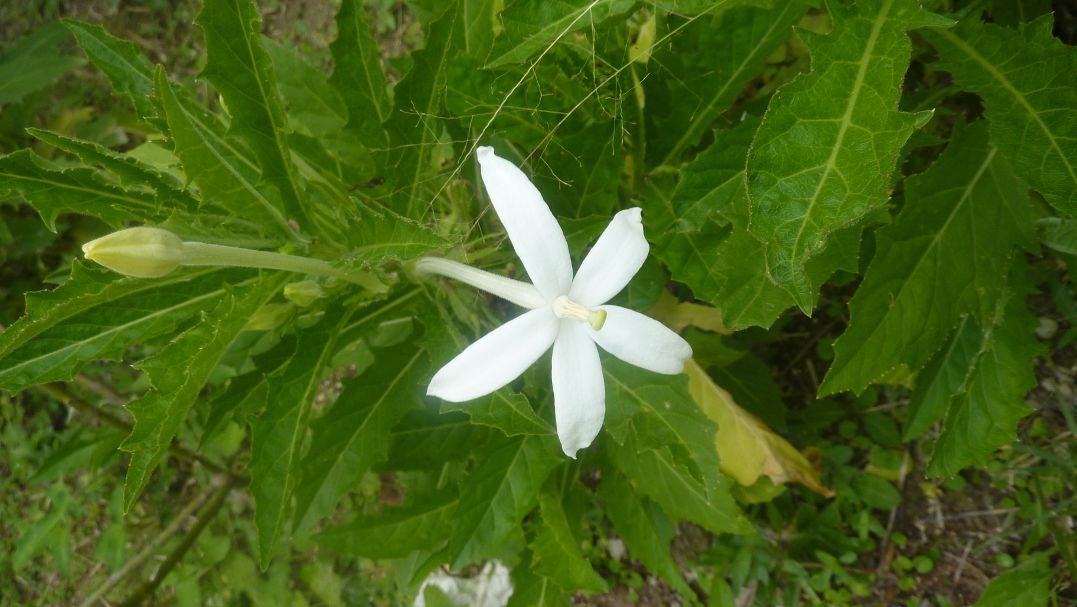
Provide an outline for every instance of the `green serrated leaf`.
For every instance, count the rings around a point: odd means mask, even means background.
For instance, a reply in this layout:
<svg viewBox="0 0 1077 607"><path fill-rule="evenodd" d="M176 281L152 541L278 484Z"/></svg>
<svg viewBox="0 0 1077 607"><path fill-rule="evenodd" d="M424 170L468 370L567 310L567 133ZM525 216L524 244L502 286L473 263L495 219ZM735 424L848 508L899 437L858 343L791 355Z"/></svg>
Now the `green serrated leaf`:
<svg viewBox="0 0 1077 607"><path fill-rule="evenodd" d="M450 563L456 568L478 561L496 549L501 541L515 529L526 514L536 505L541 487L546 478L563 459L556 439L552 437L525 436L505 439L487 450L460 488L460 501L449 544Z"/></svg>
<svg viewBox="0 0 1077 607"><path fill-rule="evenodd" d="M22 38L17 46L0 57L0 105L19 102L25 95L43 88L84 62L78 58L61 54L61 45L68 40L68 32L59 23L51 23Z"/></svg>
<svg viewBox="0 0 1077 607"><path fill-rule="evenodd" d="M137 191L141 188L148 188L152 190L163 210L175 210L195 211L199 204L197 199L172 176L142 162L127 154L120 154L95 143L67 137L54 132L30 128L26 131L36 138L61 150L75 155L87 164L96 165L115 175L119 182L123 187Z"/></svg>
<svg viewBox="0 0 1077 607"><path fill-rule="evenodd" d="M656 241L655 254L667 264L674 279L690 287L696 298L709 302L720 309L726 326L734 330L755 326L769 327L783 311L795 304L790 295L772 281L766 266L765 246L747 230L749 219L744 183L744 162L759 121L750 119L733 128L715 132L715 143L679 171L680 181L669 187L658 176L649 180L645 201L649 235ZM808 261L807 270L813 281L821 283L839 269L856 270L861 228L855 227L838 232L824 253Z"/></svg>
<svg viewBox="0 0 1077 607"><path fill-rule="evenodd" d="M536 536L530 545L533 555L530 565L538 575L549 578L562 587L590 593L600 593L609 591L609 585L594 569L581 552L580 545L573 532L561 501L562 493L548 483L539 497L539 503L542 522L537 528Z"/></svg>
<svg viewBox="0 0 1077 607"><path fill-rule="evenodd" d="M201 322L184 332L155 354L139 363L138 367L147 374L153 389L126 406L136 420L132 431L121 447L132 454L124 489L124 511L129 511L164 456L209 377L226 351L256 311L278 292L289 275L282 273L273 273L245 287L240 287L225 294Z"/></svg>
<svg viewBox="0 0 1077 607"><path fill-rule="evenodd" d="M390 209L373 203L363 203L351 198L352 209L347 213L350 221L346 236L352 245L339 262L346 267L354 269L366 269L388 260L405 261L415 259L435 250L446 248L452 244L426 226L394 212Z"/></svg>
<svg viewBox="0 0 1077 607"><path fill-rule="evenodd" d="M329 514L342 496L356 487L370 468L388 456L390 430L409 410L421 402L421 393L417 389L428 370L429 360L425 352L407 340L400 345L376 352L376 363L357 378L345 382L343 391L328 411L313 423L311 446L301 463L302 479L296 489L295 525L298 530L308 529L317 521Z"/></svg>
<svg viewBox="0 0 1077 607"><path fill-rule="evenodd" d="M104 269L85 266L77 261L73 264L71 276L65 284L48 293L35 293L27 295L27 314L0 335L0 389L15 392L39 383L68 380L87 363L94 360L117 360L129 346L173 331L179 323L214 306L226 291L225 284L250 274L246 272L225 272L215 269L177 272L162 279L141 279L125 278Z"/></svg>
<svg viewBox="0 0 1077 607"><path fill-rule="evenodd" d="M1029 289L1018 272L1013 272L1014 282L1007 297L998 302L995 315L982 327L976 355L969 363L965 380L952 397L943 430L935 444L926 472L932 476L950 477L969 465L983 466L993 451L1015 440L1018 421L1032 411L1023 398L1036 384L1033 360L1045 350L1034 334L1038 322L1025 305L1024 296Z"/></svg>
<svg viewBox="0 0 1077 607"><path fill-rule="evenodd" d="M385 126L391 140L386 160L390 173L389 187L395 202L389 206L410 217L416 216L425 211L441 183L437 175L442 167L437 154L444 126L437 117L441 115L448 84L448 66L454 54L463 44L461 4L449 10L429 27L424 48L412 54L414 65L411 70L396 86L393 93L396 107Z"/></svg>
<svg viewBox="0 0 1077 607"><path fill-rule="evenodd" d="M494 433L491 429L474 425L466 416L449 414L439 415L433 412L420 412L412 411L392 432L387 467L397 470L418 470L464 458L475 449L483 446Z"/></svg>
<svg viewBox="0 0 1077 607"><path fill-rule="evenodd" d="M606 430L616 442L623 443L630 432L635 432L638 446L653 448L668 448L679 461L693 476L709 485L717 485L719 462L714 445L716 427L694 402L689 392L687 379L684 375L670 376L639 372L636 368L620 361L607 358L604 369L607 392L607 407Z"/></svg>
<svg viewBox="0 0 1077 607"><path fill-rule="evenodd" d="M945 417L952 396L961 391L971 369L975 364L983 334L971 315L966 315L960 321L950 337L949 342L928 364L917 376L915 388L909 402L908 413L904 431L904 440L909 441L920 437L935 423Z"/></svg>
<svg viewBox="0 0 1077 607"><path fill-rule="evenodd" d="M251 423L252 433L251 457L249 465L251 476L250 489L255 501L255 525L257 530L260 562L263 569L268 566L285 525L295 489L298 483L300 452L307 429L307 423L312 405L319 392L322 374L335 352L336 339L350 316L339 309L327 313L317 325L300 333L295 342L294 355L268 378L268 401L265 411Z"/></svg>
<svg viewBox="0 0 1077 607"><path fill-rule="evenodd" d="M716 255L727 235L719 226L738 220L737 199L743 199L744 161L758 122L746 121L733 129L716 132L714 144L678 172L679 180L671 186L656 178L648 180L644 206L647 234L655 243L655 255L669 267L673 279L688 286L697 298L721 307L719 294L726 281L725 275L733 268L725 268Z"/></svg>
<svg viewBox="0 0 1077 607"><path fill-rule="evenodd" d="M513 592L509 599L506 607L563 607L571 603L571 595L549 578L538 573L530 567L524 566L517 566L512 569ZM529 554L524 552L521 563L530 563Z"/></svg>
<svg viewBox="0 0 1077 607"><path fill-rule="evenodd" d="M715 533L747 531L748 524L730 496L731 480L719 474L719 459L714 444L716 427L696 405L688 392L687 379L683 376L673 377L639 373L636 369L618 361L607 361L604 365L607 390L607 408L606 429L614 440L606 443L612 461L630 480L637 491L655 500L673 516L691 520Z"/></svg>
<svg viewBox="0 0 1077 607"><path fill-rule="evenodd" d="M1077 255L1077 220L1052 218L1045 218L1036 222L1040 240L1044 245L1061 253L1069 255Z"/></svg>
<svg viewBox="0 0 1077 607"><path fill-rule="evenodd" d="M765 247L768 272L776 284L788 291L802 311L811 314L817 288L806 270L807 261L823 252L833 232L858 222L887 202L893 169L902 146L925 116L896 111L900 88L911 54L907 30L931 25L944 26L950 21L923 11L916 0L864 0L852 8L836 2L828 3L834 25L832 34L824 36L801 32L813 55L813 72L801 75L774 95L748 156L747 167L750 231Z"/></svg>
<svg viewBox="0 0 1077 607"><path fill-rule="evenodd" d="M231 117L229 134L244 140L258 158L262 177L278 189L289 217L300 222L303 229L317 230L321 227L313 223L313 214L293 163L288 145L286 120L277 88L277 80L269 57L262 44L260 15L252 0L206 0L196 20L204 31L208 60L200 75L211 83L221 95Z"/></svg>
<svg viewBox="0 0 1077 607"><path fill-rule="evenodd" d="M290 131L312 137L327 137L341 130L348 121L348 112L343 98L328 82L324 73L307 63L295 49L284 46L266 37L262 37L262 43L273 64L273 72L277 75L279 88L286 112Z"/></svg>
<svg viewBox="0 0 1077 607"><path fill-rule="evenodd" d="M614 212L624 166L621 142L616 131L607 123L601 123L558 137L558 145L548 150L542 155L542 164L549 168L549 173L534 174L533 181L556 216L579 219L593 215L601 216L608 221L608 217Z"/></svg>
<svg viewBox="0 0 1077 607"><path fill-rule="evenodd" d="M261 188L258 167L224 137L223 130L216 117L196 105L184 103L175 92L161 68L154 74L155 90L173 142L175 154L181 159L188 179L197 184L205 202L214 204L240 217L263 220L267 223L275 223L281 233L295 237L282 211L280 203L273 199Z"/></svg>
<svg viewBox="0 0 1077 607"><path fill-rule="evenodd" d="M1047 15L1014 30L965 18L953 31L934 29L925 32L925 36L940 51L939 67L951 72L960 86L977 93L984 99L985 115L990 121L992 143L1000 148L1022 177L1028 180L1055 207L1067 214L1077 214L1077 87L1073 86L1073 74L1077 72L1077 50L1054 37L1052 33L1053 17Z"/></svg>
<svg viewBox="0 0 1077 607"><path fill-rule="evenodd" d="M750 524L738 510L730 494L731 482L723 477L715 482L706 484L698 478L666 448L648 447L640 437L642 431L634 424L627 433L623 446L613 442L607 443L612 463L630 480L635 491L650 498L660 505L672 518L689 520L714 533L747 533L751 528Z"/></svg>
<svg viewBox="0 0 1077 607"><path fill-rule="evenodd" d="M153 223L165 220L168 213L158 198L149 192L122 188L110 183L96 170L83 167L57 169L29 150L20 150L0 158L0 191L6 190L20 194L40 215L50 230L56 231L55 222L60 213L75 213L97 217L115 227L123 226L126 222Z"/></svg>
<svg viewBox="0 0 1077 607"><path fill-rule="evenodd" d="M334 69L328 83L338 91L345 103L348 121L343 130L354 135L368 148L379 148L387 144L387 136L381 124L389 118L392 105L385 76L381 64L378 46L371 33L362 4L359 0L343 0L336 16L337 38L330 46L334 62Z"/></svg>
<svg viewBox="0 0 1077 607"><path fill-rule="evenodd" d="M820 388L821 396L849 389L858 393L900 364L916 372L932 357L964 314L990 315L1004 283L1013 245L1031 240L1031 218L1026 190L997 149L988 144L987 124L978 123L956 134L946 151L927 172L907 179L904 209L892 225L879 230L877 251L850 306L850 325L835 344L835 359Z"/></svg>
<svg viewBox="0 0 1077 607"><path fill-rule="evenodd" d="M458 501L455 491L445 491L437 495L421 498L414 504L408 507L389 509L377 516L360 516L347 523L333 526L314 536L318 543L340 553L355 557L377 559L404 558L417 551L439 546L446 541L453 523Z"/></svg>
<svg viewBox="0 0 1077 607"><path fill-rule="evenodd" d="M156 115L156 111L152 102L153 86L153 66L135 43L114 37L100 26L69 19L63 21L91 62L108 77L116 91L125 95L133 104L140 118L152 123Z"/></svg>
<svg viewBox="0 0 1077 607"><path fill-rule="evenodd" d="M774 8L738 7L724 12L716 18L697 18L684 24L676 23L677 32L670 45L659 45L655 50L648 77L644 82L648 103L648 122L647 153L656 160L655 166L678 164L687 149L698 144L718 117L730 107L748 82L759 74L769 56L792 35L792 26L804 13L807 3L802 0L775 3ZM723 44L715 45L714 40L721 40Z"/></svg>
<svg viewBox="0 0 1077 607"><path fill-rule="evenodd" d="M628 12L636 3L631 0L519 0L500 13L500 21L504 30L494 46L491 59L485 68L494 68L527 60L534 54L550 47L571 33L596 26L608 19Z"/></svg>
<svg viewBox="0 0 1077 607"><path fill-rule="evenodd" d="M532 435L555 435L555 430L548 421L538 416L525 396L519 393L500 390L474 401L459 403L444 401L441 405L441 412L460 412L468 414L472 423L496 428L507 436Z"/></svg>
<svg viewBox="0 0 1077 607"><path fill-rule="evenodd" d="M673 560L670 548L672 537L661 532L644 503L645 498L638 496L633 490L626 477L622 474L611 471L603 474L599 488L599 495L605 503L607 514L612 522L617 535L623 540L632 557L660 576L683 596L692 596L692 589L685 580L677 563Z"/></svg>

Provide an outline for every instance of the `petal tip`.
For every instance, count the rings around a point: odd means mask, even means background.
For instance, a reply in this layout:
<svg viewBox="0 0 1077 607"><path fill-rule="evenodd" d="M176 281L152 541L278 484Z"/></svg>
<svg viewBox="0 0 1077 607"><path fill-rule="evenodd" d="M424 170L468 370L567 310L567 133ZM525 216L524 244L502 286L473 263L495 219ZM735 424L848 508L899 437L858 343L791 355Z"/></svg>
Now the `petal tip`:
<svg viewBox="0 0 1077 607"><path fill-rule="evenodd" d="M482 162L496 156L493 146L479 146L476 150L476 155L479 161Z"/></svg>

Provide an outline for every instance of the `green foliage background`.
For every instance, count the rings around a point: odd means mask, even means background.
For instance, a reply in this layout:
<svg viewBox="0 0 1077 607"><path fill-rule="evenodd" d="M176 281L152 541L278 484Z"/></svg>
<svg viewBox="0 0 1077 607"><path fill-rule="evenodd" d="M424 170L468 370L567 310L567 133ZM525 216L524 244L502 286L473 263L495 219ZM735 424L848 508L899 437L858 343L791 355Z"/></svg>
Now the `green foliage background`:
<svg viewBox="0 0 1077 607"><path fill-rule="evenodd" d="M1065 2L925 0L502 0L334 2L320 23L275 23L289 3L206 0L202 6L147 7L168 26L122 37L92 12L60 21L54 6L0 14L19 30L0 58L0 243L3 256L0 380L5 461L0 462L0 601L13 604L410 604L427 574L444 568L466 576L492 558L512 568L512 605L651 604L1073 604L1075 597L1075 297L1070 269L1077 258L1077 12ZM742 406L807 453L833 498L764 478L745 488L727 473L738 462L715 446L716 425L693 398L686 378L643 373L604 356L607 414L603 434L574 461L561 455L553 424L548 360L497 393L467 404L440 403L423 395L430 376L467 344L517 312L510 305L454 283L415 275L414 260L436 254L518 278L524 275L484 195L473 153L478 145L490 145L527 171L563 225L576 263L617 210L640 205L653 255L616 303L645 312L665 299L702 304L705 318L680 322L698 363ZM304 275L233 268L186 268L156 280L125 277L78 258L77 244L129 225L163 226L186 239L299 254L377 276L379 290L325 279L315 302L284 295ZM427 589L427 605L451 600Z"/></svg>

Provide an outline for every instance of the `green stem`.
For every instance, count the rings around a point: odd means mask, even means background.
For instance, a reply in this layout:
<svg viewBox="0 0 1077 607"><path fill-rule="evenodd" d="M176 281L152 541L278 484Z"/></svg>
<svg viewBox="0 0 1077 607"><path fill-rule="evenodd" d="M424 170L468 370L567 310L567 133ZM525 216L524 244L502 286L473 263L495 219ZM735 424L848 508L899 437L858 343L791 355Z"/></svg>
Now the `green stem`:
<svg viewBox="0 0 1077 607"><path fill-rule="evenodd" d="M372 274L364 272L347 272L334 267L324 260L292 255L198 242L183 242L184 259L182 264L188 266L228 266L280 270L322 276L338 278L361 286L373 292L384 292L387 287Z"/></svg>

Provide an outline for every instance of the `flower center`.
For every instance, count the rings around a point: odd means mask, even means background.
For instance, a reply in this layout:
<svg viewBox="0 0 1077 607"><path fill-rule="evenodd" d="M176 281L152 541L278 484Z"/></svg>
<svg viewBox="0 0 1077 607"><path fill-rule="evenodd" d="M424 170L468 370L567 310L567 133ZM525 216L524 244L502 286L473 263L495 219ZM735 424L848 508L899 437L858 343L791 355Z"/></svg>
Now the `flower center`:
<svg viewBox="0 0 1077 607"><path fill-rule="evenodd" d="M564 295L556 297L552 303L552 308L555 315L559 318L565 318L575 320L588 322L595 331L601 330L607 316L606 311L601 309L593 310L573 301Z"/></svg>

